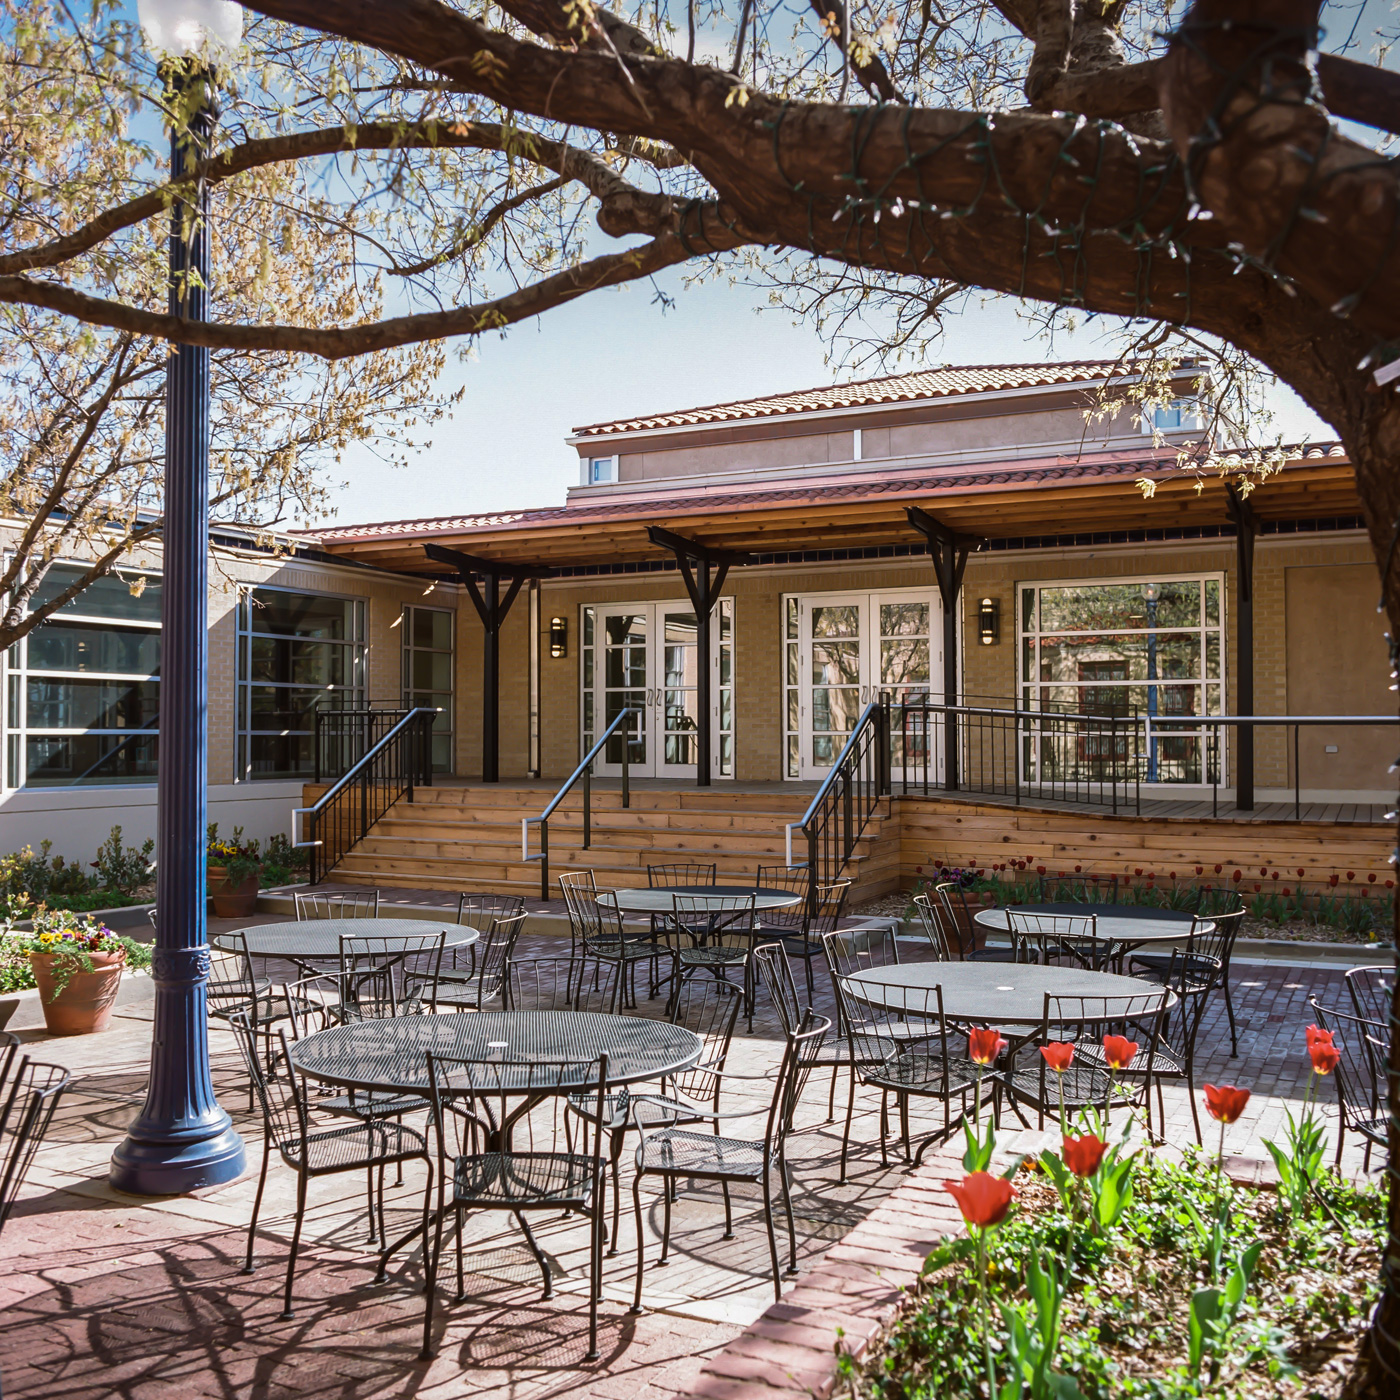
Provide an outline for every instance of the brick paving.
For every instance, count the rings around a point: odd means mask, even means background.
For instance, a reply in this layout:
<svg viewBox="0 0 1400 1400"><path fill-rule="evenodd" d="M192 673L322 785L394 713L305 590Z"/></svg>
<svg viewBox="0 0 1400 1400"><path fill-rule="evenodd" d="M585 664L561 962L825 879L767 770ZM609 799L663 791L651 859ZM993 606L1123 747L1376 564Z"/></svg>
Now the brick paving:
<svg viewBox="0 0 1400 1400"><path fill-rule="evenodd" d="M293 1323L279 1322L281 1277L292 1220L294 1175L274 1162L259 1235L259 1269L251 1278L240 1273L252 1178L194 1196L148 1202L112 1192L105 1182L106 1158L141 1101L150 1030L149 1012L128 1006L104 1036L61 1041L26 1032L36 1056L69 1063L78 1076L3 1237L9 1267L0 1283L0 1369L6 1397L148 1400L218 1397L482 1396L502 1400L584 1395L619 1400L753 1393L734 1367L765 1331L778 1351L748 1356L781 1372L808 1365L794 1346L829 1350L836 1337L828 1312L878 1322L901 1268L915 1267L919 1251L894 1243L889 1210L934 1238L954 1219L937 1184L949 1167L935 1156L917 1179L878 1164L874 1096L860 1096L850 1182L836 1185L837 1134L825 1121L826 1080L810 1084L793 1150L801 1278L773 1309L761 1208L755 1193L738 1193L735 1240L723 1242L722 1206L715 1188L693 1183L675 1206L672 1262L658 1269L660 1200L647 1194L649 1247L643 1316L629 1315L635 1240L629 1210L623 1212L619 1255L607 1263L601 1314L603 1360L587 1366L583 1229L560 1219L540 1232L557 1283L553 1300L541 1301L537 1269L513 1226L485 1217L468 1229L466 1299L442 1307L435 1362L417 1361L421 1325L420 1262L415 1251L395 1259L386 1285L372 1285L360 1180L333 1178L313 1184ZM1239 962L1234 970L1241 1053L1231 1060L1223 1005L1213 1006L1201 1031L1199 1079L1240 1083L1256 1090L1247 1115L1227 1135L1227 1152L1249 1160L1262 1157L1258 1134L1277 1132L1285 1109L1302 1097L1308 1073L1300 1042L1309 995L1344 1004L1340 969ZM246 1091L228 1037L217 1030L211 1038L217 1085L257 1158L261 1126L246 1113ZM770 1072L780 1048L774 1013L761 1003L752 1035L736 1037L732 1067L746 1074ZM421 1202L421 1177L411 1167L403 1188L391 1191L391 1224L409 1220ZM1167 1088L1168 1139L1181 1145L1192 1137L1184 1091ZM520 942L523 955L558 954L559 940L534 934ZM768 1092L761 1081L734 1097L760 1104ZM1007 1132L1006 1147L1032 1146L1035 1135ZM1359 1172L1360 1149L1349 1141L1344 1167ZM923 956L918 943L905 943L906 958ZM819 978L819 1009L831 1009Z"/></svg>

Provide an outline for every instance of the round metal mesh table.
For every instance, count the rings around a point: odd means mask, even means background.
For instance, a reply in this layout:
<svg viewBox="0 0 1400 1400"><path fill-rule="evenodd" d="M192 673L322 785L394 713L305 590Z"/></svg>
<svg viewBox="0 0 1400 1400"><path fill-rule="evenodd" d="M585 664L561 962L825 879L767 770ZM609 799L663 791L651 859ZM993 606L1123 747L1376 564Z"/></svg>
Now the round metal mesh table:
<svg viewBox="0 0 1400 1400"><path fill-rule="evenodd" d="M699 901L709 897L724 899L755 897L755 911L764 911L791 907L801 903L805 895L784 890L755 886L706 885L647 888L622 889L600 895L600 902L614 903L623 913L656 914L670 914L675 910L673 896L679 895L691 901Z"/></svg>
<svg viewBox="0 0 1400 1400"><path fill-rule="evenodd" d="M567 1063L577 1067L577 1075L564 1074L559 1089L583 1088L594 1080L598 1055L608 1053L608 1082L628 1085L680 1072L698 1062L704 1045L698 1034L670 1023L637 1017L586 1012L534 1011L490 1011L447 1015L417 1015L353 1023L316 1033L291 1045L291 1062L310 1078L351 1088L389 1092L427 1091L426 1053L481 1062ZM492 1090L504 1087L493 1063L489 1083ZM538 1089L525 1067L522 1071L522 1088Z"/></svg>
<svg viewBox="0 0 1400 1400"><path fill-rule="evenodd" d="M928 992L941 985L944 1014L950 1020L985 1023L992 1026L1035 1025L1042 1020L1045 995L1094 998L1144 997L1162 989L1130 977L1065 966L937 961L894 965L855 973L846 983L852 995L864 1003L890 1013L925 1012ZM1122 1011L1105 1013L1104 1020L1121 1019ZM1075 1019L1094 1020L1092 1014Z"/></svg>
<svg viewBox="0 0 1400 1400"><path fill-rule="evenodd" d="M304 965L339 962L341 936L368 937L418 936L431 937L440 932L446 933L445 949L463 948L477 941L479 934L476 929L460 925L449 917L440 921L396 919L351 918L284 922L255 925L236 931L245 937L249 954L256 957L282 959ZM217 947L226 947L217 934L210 941Z"/></svg>
<svg viewBox="0 0 1400 1400"><path fill-rule="evenodd" d="M1126 905L1098 905L1062 902L1048 902L1011 906L1024 913L1081 917L1095 916L1096 937L1117 945L1118 954L1145 946L1157 944L1185 943L1192 929L1194 916L1188 912ZM975 921L985 927L1002 932L1010 931L1006 907L980 909L974 915ZM1197 936L1204 936L1214 932L1215 924L1202 919L1196 926Z"/></svg>

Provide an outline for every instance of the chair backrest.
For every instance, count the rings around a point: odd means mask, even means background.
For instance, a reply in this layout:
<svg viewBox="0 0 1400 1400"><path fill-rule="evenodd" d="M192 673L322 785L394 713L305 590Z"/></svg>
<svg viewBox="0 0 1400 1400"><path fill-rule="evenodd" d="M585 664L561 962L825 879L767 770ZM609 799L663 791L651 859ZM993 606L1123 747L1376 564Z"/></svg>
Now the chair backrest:
<svg viewBox="0 0 1400 1400"><path fill-rule="evenodd" d="M791 1128L797 1105L815 1059L814 1053L833 1028L828 1017L814 1017L808 1028L786 1036L785 1052L779 1067L766 1125L765 1138L770 1154L778 1151Z"/></svg>
<svg viewBox="0 0 1400 1400"><path fill-rule="evenodd" d="M279 1048L271 1074L265 1070L259 1055L255 1029L248 1012L230 1013L228 1020L232 1027L263 1116L265 1132L273 1148L297 1149L306 1135L308 1114L304 1082L291 1066L288 1042L284 1028L278 1027L276 1040Z"/></svg>
<svg viewBox="0 0 1400 1400"><path fill-rule="evenodd" d="M66 1068L25 1058L18 1059L0 1108L0 1230L4 1226L33 1159L49 1128L62 1093L70 1081L70 1073ZM12 1046L7 1054L7 1066L13 1051Z"/></svg>
<svg viewBox="0 0 1400 1400"><path fill-rule="evenodd" d="M1101 971L1115 947L1111 941L1098 939L1096 915L1038 913L1010 906L1005 911L1018 962L1069 963Z"/></svg>
<svg viewBox="0 0 1400 1400"><path fill-rule="evenodd" d="M806 932L810 912L807 899L810 889L810 873L806 866L758 865L754 882L757 886L772 890L779 890L801 897L801 901L789 907L764 910L759 915L761 924L765 927L799 936Z"/></svg>
<svg viewBox="0 0 1400 1400"><path fill-rule="evenodd" d="M221 946L209 948L210 968L206 986L207 1003L210 1014L222 1016L254 1001L257 995L257 986L244 932L235 931L219 935Z"/></svg>
<svg viewBox="0 0 1400 1400"><path fill-rule="evenodd" d="M955 956L954 945L949 939L943 927L943 920L933 898L924 892L914 895L912 901L919 923L934 953L935 960L952 960Z"/></svg>
<svg viewBox="0 0 1400 1400"><path fill-rule="evenodd" d="M751 949L756 920L754 895L713 896L676 893L672 895L673 909L671 923L673 928L686 936L692 944L703 940L708 946L719 946L747 951Z"/></svg>
<svg viewBox="0 0 1400 1400"><path fill-rule="evenodd" d="M1213 915L1196 915L1188 941L1189 950L1215 959L1221 963L1221 976L1228 976L1230 961L1245 913L1244 907L1240 907L1235 910ZM1214 928L1207 932L1201 931L1206 924L1213 924Z"/></svg>
<svg viewBox="0 0 1400 1400"><path fill-rule="evenodd" d="M859 986L849 974L834 978L840 1021L849 1042L853 1060L862 1065L878 1064L897 1053L897 1045L888 1035L888 1025L895 1020L918 1027L920 1047L946 1059L948 1052L948 1029L944 1016L941 984L928 988L905 987L900 991L900 1010L890 1013L879 1022L872 1022L859 996Z"/></svg>
<svg viewBox="0 0 1400 1400"><path fill-rule="evenodd" d="M1391 1006L1396 973L1394 965L1371 965L1349 969L1344 977L1356 1015L1362 1020L1374 1023L1384 1030L1383 1043L1389 1043Z"/></svg>
<svg viewBox="0 0 1400 1400"><path fill-rule="evenodd" d="M1354 1128L1360 1123L1373 1121L1380 1116L1386 1101L1386 1047L1367 1031L1372 1024L1339 1008L1325 1006L1314 996L1308 1000L1317 1024L1321 1029L1333 1032L1334 1043L1341 1056L1333 1075L1340 1111L1345 1125Z"/></svg>
<svg viewBox="0 0 1400 1400"><path fill-rule="evenodd" d="M476 986L476 1004L479 1010L490 1000L502 996L509 962L528 915L522 911L513 915L494 918L483 932L475 947L477 955Z"/></svg>
<svg viewBox="0 0 1400 1400"><path fill-rule="evenodd" d="M1215 984L1224 969L1218 960L1180 948L1172 950L1163 985L1178 1000L1170 1015L1162 1016L1158 1032L1159 1042L1183 1065L1194 1056L1195 1042L1208 1000L1205 989Z"/></svg>
<svg viewBox="0 0 1400 1400"><path fill-rule="evenodd" d="M458 896L457 923L484 931L488 924L496 920L514 917L524 911L524 896L487 893L463 893Z"/></svg>
<svg viewBox="0 0 1400 1400"><path fill-rule="evenodd" d="M587 951L600 944L620 943L623 936L621 915L615 904L605 901L600 897L613 892L598 888L592 871L564 873L558 877L569 918L574 951L576 955Z"/></svg>
<svg viewBox="0 0 1400 1400"><path fill-rule="evenodd" d="M685 1097L692 1100L717 1091L720 1082L714 1077L723 1072L743 998L740 987L717 978L688 978L679 988L674 999L670 1016L672 1023L695 1032L702 1040L704 1048L696 1066L672 1076L669 1081Z"/></svg>
<svg viewBox="0 0 1400 1400"><path fill-rule="evenodd" d="M716 882L717 864L683 863L670 863L647 866L649 888L671 888L681 886L713 886Z"/></svg>
<svg viewBox="0 0 1400 1400"><path fill-rule="evenodd" d="M329 891L307 893L295 892L293 897L298 921L356 918L379 918L380 892L377 888L344 888Z"/></svg>
<svg viewBox="0 0 1400 1400"><path fill-rule="evenodd" d="M283 997L292 1033L292 1041L343 1023L346 1018L342 976L338 973L312 974L283 986Z"/></svg>
<svg viewBox="0 0 1400 1400"><path fill-rule="evenodd" d="M806 924L805 933L809 941L818 942L824 935L837 929L843 916L846 901L853 882L850 878L845 878L817 887L817 906Z"/></svg>
<svg viewBox="0 0 1400 1400"><path fill-rule="evenodd" d="M1138 1052L1132 1063L1133 1074L1151 1074L1156 1050L1161 1041L1161 1021L1166 1011L1171 994L1167 987L1144 987L1144 992L1128 995L1069 995L1045 994L1039 1044L1057 1040L1097 1039L1106 1033L1121 1034L1138 1044ZM1044 1080L1045 1060L1038 1055Z"/></svg>
<svg viewBox="0 0 1400 1400"><path fill-rule="evenodd" d="M900 962L898 943L894 930L887 926L836 930L824 934L821 940L828 966L834 978L872 969L896 965Z"/></svg>
<svg viewBox="0 0 1400 1400"><path fill-rule="evenodd" d="M618 987L619 963L577 957L509 960L504 990L507 1008L511 1010L581 1010L610 1012L614 1009Z"/></svg>
<svg viewBox="0 0 1400 1400"><path fill-rule="evenodd" d="M975 947L976 932L971 911L967 904L964 889L955 882L944 882L935 886L935 893L945 917L945 932L954 943L956 956L961 959L968 957Z"/></svg>
<svg viewBox="0 0 1400 1400"><path fill-rule="evenodd" d="M446 935L442 930L432 934L406 934L340 935L340 972L347 1019L380 1019L419 1012L435 1005L438 981Z"/></svg>
<svg viewBox="0 0 1400 1400"><path fill-rule="evenodd" d="M568 1097L584 1093L595 1096L590 1109L598 1123L607 1121L608 1055L602 1053L583 1076L578 1061L526 1061L511 1059L508 1045L497 1059L465 1059L426 1053L428 1096L438 1146L440 1179L451 1183L456 1173L442 1170L450 1158L505 1153L522 1156L561 1152L566 1139ZM527 1194L532 1180L540 1181L542 1190L551 1190L550 1173L520 1173L512 1191ZM607 1134L593 1133L592 1161L595 1187L600 1175L602 1143ZM522 1099L536 1101L529 1113L511 1113ZM507 1143L500 1142L500 1126L510 1123Z"/></svg>
<svg viewBox="0 0 1400 1400"><path fill-rule="evenodd" d="M782 944L776 942L758 945L753 952L754 964L768 992L785 1034L794 1034L802 1024L804 1014L790 964Z"/></svg>

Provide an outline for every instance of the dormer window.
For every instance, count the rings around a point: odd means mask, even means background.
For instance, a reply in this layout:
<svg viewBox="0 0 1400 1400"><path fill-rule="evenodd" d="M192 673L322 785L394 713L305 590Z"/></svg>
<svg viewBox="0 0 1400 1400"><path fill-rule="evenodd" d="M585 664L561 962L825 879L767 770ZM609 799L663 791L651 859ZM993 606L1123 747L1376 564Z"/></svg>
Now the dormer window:
<svg viewBox="0 0 1400 1400"><path fill-rule="evenodd" d="M1172 432L1199 429L1202 425L1197 401L1193 398L1180 398L1168 405L1155 405L1144 414L1143 427L1144 432Z"/></svg>
<svg viewBox="0 0 1400 1400"><path fill-rule="evenodd" d="M596 457L588 459L586 483L591 485L608 483L616 481L616 458L612 456L606 457Z"/></svg>

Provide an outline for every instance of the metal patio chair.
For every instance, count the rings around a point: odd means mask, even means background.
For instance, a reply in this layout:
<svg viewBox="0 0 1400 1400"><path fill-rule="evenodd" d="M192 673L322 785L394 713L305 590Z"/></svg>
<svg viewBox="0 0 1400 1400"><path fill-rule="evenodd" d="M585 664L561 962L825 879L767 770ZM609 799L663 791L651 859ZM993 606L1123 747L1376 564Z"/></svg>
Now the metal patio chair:
<svg viewBox="0 0 1400 1400"><path fill-rule="evenodd" d="M738 970L748 1029L752 1031L754 1000L752 952L756 940L754 895L705 897L674 893L670 929L679 977L670 996L673 1005L680 987L687 981L706 971L719 980L728 981L730 970Z"/></svg>
<svg viewBox="0 0 1400 1400"><path fill-rule="evenodd" d="M438 973L436 1005L457 1010L485 1010L491 1002L503 1005L506 972L518 937L528 916L523 911L513 915L496 917L483 929L473 952L479 951L473 970L444 969Z"/></svg>
<svg viewBox="0 0 1400 1400"><path fill-rule="evenodd" d="M783 889L803 895L803 902L789 909L769 910L758 915L758 934L765 939L780 939L788 956L802 958L810 1003L816 999L812 962L823 958L823 936L839 927L853 882L849 877L816 886L816 908L811 907L809 873L804 867L759 867L758 883L766 887Z"/></svg>
<svg viewBox="0 0 1400 1400"><path fill-rule="evenodd" d="M688 886L715 886L717 876L717 864L679 862L647 866L648 887L655 889L672 889ZM663 943L672 924L670 916L664 913L651 915L649 937L653 944ZM658 989L658 959L652 962L650 992L653 997Z"/></svg>
<svg viewBox="0 0 1400 1400"><path fill-rule="evenodd" d="M487 928L497 920L511 918L524 912L524 896L488 893L463 893L459 895L456 920L458 925L477 929L484 934ZM463 970L463 963L468 977L475 971L478 946L473 944L463 948L451 948L448 969L454 973Z"/></svg>
<svg viewBox="0 0 1400 1400"><path fill-rule="evenodd" d="M899 965L900 961L898 938L892 927L874 926L828 932L823 938L823 948L834 990L838 978L876 969ZM901 1015L872 1023L869 1016L860 1011L858 1003L844 1002L837 996L837 1033L842 1036L849 1036L846 1018L849 1009L854 1011L866 1034L884 1037L898 1042L916 1040L936 1029L922 1019L922 1000L909 1015Z"/></svg>
<svg viewBox="0 0 1400 1400"><path fill-rule="evenodd" d="M4 1228L33 1159L51 1124L56 1108L71 1078L69 1071L63 1067L17 1056L15 1038L7 1037L10 1043L3 1048L4 1079L0 1081L0 1232Z"/></svg>
<svg viewBox="0 0 1400 1400"><path fill-rule="evenodd" d="M1338 1101L1339 1117L1335 1166L1340 1167L1346 1130L1351 1130L1366 1140L1362 1169L1368 1171L1373 1147L1386 1148L1388 1137L1388 1101L1386 1085L1387 1048L1367 1029L1375 1024L1340 1009L1324 1006L1313 996L1308 1001L1319 1027L1333 1032L1335 1045L1342 1055L1332 1077Z"/></svg>
<svg viewBox="0 0 1400 1400"><path fill-rule="evenodd" d="M456 1226L458 1299L465 1295L462 1246L464 1216L467 1211L503 1211L515 1217L540 1268L546 1300L553 1295L552 1271L525 1217L531 1210L583 1214L590 1228L589 1361L597 1360L597 1305L600 1297L606 1188L601 1133L594 1133L591 1151L558 1150L570 1086L578 1085L578 1062L480 1062L427 1055L429 1094L437 1151L436 1223L430 1245L425 1235L425 1302L423 1359L433 1357L432 1328L445 1219L451 1211ZM606 1053L594 1063L588 1080L595 1121L603 1121L609 1086ZM536 1102L532 1112L511 1111L510 1099ZM425 1200L425 1221L432 1196L431 1184Z"/></svg>
<svg viewBox="0 0 1400 1400"><path fill-rule="evenodd" d="M954 959L955 954L937 906L931 896L921 893L912 896L912 904L922 931L927 939L937 961L949 961Z"/></svg>
<svg viewBox="0 0 1400 1400"><path fill-rule="evenodd" d="M1237 1055L1237 1030L1230 985L1230 962L1245 912L1242 902L1236 909L1215 915L1196 915L1186 942L1186 971L1192 984L1207 992L1218 990L1223 994L1231 1037L1231 1056ZM1128 954L1127 964L1130 975L1161 983L1172 960L1171 952L1147 950ZM1208 922L1214 925L1211 931L1203 932L1201 927Z"/></svg>
<svg viewBox="0 0 1400 1400"><path fill-rule="evenodd" d="M574 956L618 965L620 969L618 986L625 1006L635 1009L635 967L638 962L654 959L657 955L656 947L646 936L634 936L625 932L621 913L616 905L604 901L602 896L612 892L598 887L591 871L565 873L559 876L559 884L567 907Z"/></svg>
<svg viewBox="0 0 1400 1400"><path fill-rule="evenodd" d="M661 1096L674 1102L673 1126L695 1121L688 1108L694 1104L700 1111L719 1112L718 1091L742 1001L741 991L729 982L713 979L690 979L682 984L669 1009L669 1020L700 1035L704 1047L698 1065L661 1081ZM613 1189L613 1215L608 1254L617 1253L619 1199L620 1195L619 1166L627 1132L632 1128L630 1109L633 1092L625 1086L608 1092L602 1109L606 1115L600 1126L609 1139L607 1156ZM596 1130L599 1125L594 1113L596 1106L590 1095L570 1095L569 1110Z"/></svg>
<svg viewBox="0 0 1400 1400"><path fill-rule="evenodd" d="M954 882L944 882L935 886L935 895L944 914L944 928L959 960L999 963L1017 962L1016 948L976 948L976 939L979 930L961 885Z"/></svg>
<svg viewBox="0 0 1400 1400"><path fill-rule="evenodd" d="M1384 1033L1381 1038L1383 1044L1389 1044L1391 1005L1396 972L1393 964L1353 967L1343 975L1356 1015L1361 1019L1377 1025Z"/></svg>
<svg viewBox="0 0 1400 1400"><path fill-rule="evenodd" d="M225 1022L236 1011L247 1011L255 1033L262 1036L265 1064L270 1066L272 1059L272 1027L285 1013L283 1000L272 993L270 979L256 978L245 935L241 930L219 935L221 946L209 948L210 967L206 987L207 1012L210 1017ZM249 1086L249 1111L254 1108L254 1090Z"/></svg>
<svg viewBox="0 0 1400 1400"><path fill-rule="evenodd" d="M507 965L504 992L506 1009L514 1011L587 1011L614 1013L618 996L619 963L595 962L579 957L510 959Z"/></svg>
<svg viewBox="0 0 1400 1400"><path fill-rule="evenodd" d="M446 936L441 930L433 934L341 934L339 938L339 969L343 1017L347 1020L369 1020L423 1013L435 1009L437 988Z"/></svg>
<svg viewBox="0 0 1400 1400"><path fill-rule="evenodd" d="M265 1076L246 1013L233 1013L230 1020L262 1110L264 1125L263 1154L247 1240L244 1274L255 1272L255 1244L257 1223L272 1153L275 1149L285 1164L298 1174L294 1229L286 1268L282 1320L292 1320L293 1286L310 1180L351 1171L365 1171L371 1184L378 1180L369 1205L369 1242L387 1248L383 1206L384 1168L421 1158L431 1181L433 1167L424 1136L410 1127L377 1118L327 1124L316 1122L303 1077L291 1067L285 1030L278 1030L282 1071L276 1078ZM387 1253L381 1252L374 1282L383 1282L386 1276ZM425 1195L424 1234L428 1230Z"/></svg>
<svg viewBox="0 0 1400 1400"><path fill-rule="evenodd" d="M772 1177L777 1174L788 1230L789 1255L788 1276L797 1274L796 1240L785 1146L807 1071L803 1068L804 1048L826 1036L832 1023L821 1017L807 1032L788 1036L768 1107L729 1113L696 1111L694 1125L678 1126L670 1122L675 1103L664 1096L637 1095L632 1102L632 1115L639 1134L633 1192L637 1240L637 1262L633 1312L641 1312L646 1238L640 1190L644 1177L659 1176L664 1181L662 1251L658 1264L665 1264L670 1246L673 1187L683 1178L727 1184L744 1182L761 1186L775 1297L781 1299L782 1273L773 1218ZM728 1136L728 1124L764 1115L765 1129L761 1139ZM726 1239L733 1234L732 1208L726 1190ZM714 1096L721 1095L724 1081L741 1078L732 1074L719 1074Z"/></svg>
<svg viewBox="0 0 1400 1400"><path fill-rule="evenodd" d="M1117 971L1116 944L1111 940L1100 938L1097 931L1097 916L1093 914L1053 914L1028 911L1013 906L1006 909L1008 924L1018 961L1043 965L1071 965L1095 971Z"/></svg>
<svg viewBox="0 0 1400 1400"><path fill-rule="evenodd" d="M297 921L361 918L378 918L382 892L376 888L347 888L308 893L296 892L293 896Z"/></svg>
<svg viewBox="0 0 1400 1400"><path fill-rule="evenodd" d="M892 1050L884 1027L872 1028L860 1019L860 1002L855 998L849 974L832 975L855 1071L864 1085L881 1090L880 1127L881 1165L888 1166L889 1095L895 1095L906 1162L911 1160L909 1101L914 1097L934 1100L943 1106L943 1126L926 1136L912 1155L912 1166L919 1166L928 1147L946 1140L958 1127L969 1110L969 1094L974 1103L982 1090L993 1094L992 1113L997 1112L994 1090L1001 1083L1000 1071L978 1067L968 1055L965 1032L959 1027L951 1028L943 1015L942 986L907 991L906 1000L923 1031L918 1041L895 1041ZM960 1105L956 1118L951 1112L954 1100Z"/></svg>
<svg viewBox="0 0 1400 1400"><path fill-rule="evenodd" d="M1037 1128L1044 1129L1045 1114L1059 1115L1062 1088L1065 1113L1070 1116L1086 1108L1109 1109L1111 1100L1136 1108L1147 1103L1154 1084L1156 1050L1161 1041L1161 1022L1170 995L1166 987L1128 996L1059 996L1045 993L1039 1030L1021 1043L1006 1073L1007 1086L1014 1100L1037 1110ZM1101 1032L1111 1030L1137 1040L1136 1072L1120 1078L1106 1066L1100 1046ZM1061 1073L1051 1070L1038 1049L1051 1041L1075 1043L1075 1054L1069 1068ZM1113 1097L1114 1084L1138 1085L1130 1096Z"/></svg>

